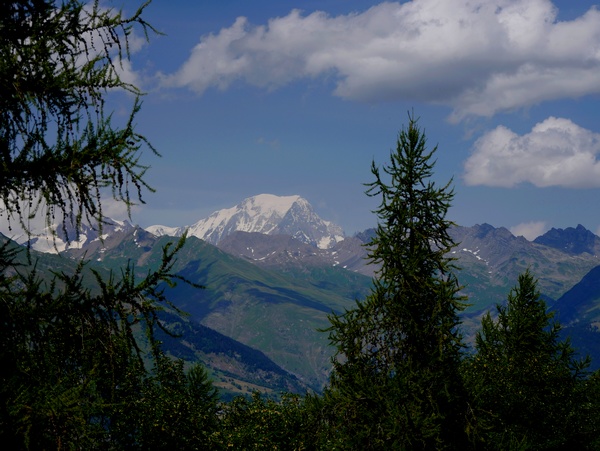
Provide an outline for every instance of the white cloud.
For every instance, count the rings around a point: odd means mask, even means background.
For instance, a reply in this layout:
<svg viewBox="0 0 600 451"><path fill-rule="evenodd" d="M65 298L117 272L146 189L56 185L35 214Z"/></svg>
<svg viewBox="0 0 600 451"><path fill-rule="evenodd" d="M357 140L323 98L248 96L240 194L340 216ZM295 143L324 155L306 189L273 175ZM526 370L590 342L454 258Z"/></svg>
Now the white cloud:
<svg viewBox="0 0 600 451"><path fill-rule="evenodd" d="M116 73L123 82L130 84L134 86L139 87L143 84L138 72L134 70L130 60L125 59L121 59L117 61L116 60L114 68Z"/></svg>
<svg viewBox="0 0 600 451"><path fill-rule="evenodd" d="M101 201L102 207L102 212L104 216L118 221L129 220L129 216L127 206L123 201L116 200L108 195L104 196ZM139 211L141 207L139 204L131 205L131 212L132 218Z"/></svg>
<svg viewBox="0 0 600 451"><path fill-rule="evenodd" d="M532 222L522 223L510 228L511 233L516 236L524 236L527 240L532 241L536 238L544 234L548 229L547 224L542 221L536 221Z"/></svg>
<svg viewBox="0 0 600 451"><path fill-rule="evenodd" d="M187 87L201 94L210 87L226 89L238 79L262 88L273 89L301 78L333 76L336 83L335 94L345 98L364 101L379 101L399 99L423 101L448 105L455 108L451 118L457 121L471 115L490 116L499 111L522 107L551 99L580 96L600 92L600 12L595 9L572 21L558 22L556 9L550 0L414 0L406 3L382 3L362 13L333 17L321 12L304 15L296 9L284 17L270 19L267 25L253 26L244 18L238 18L232 26L203 37L178 72L163 78L165 85Z"/></svg>
<svg viewBox="0 0 600 451"><path fill-rule="evenodd" d="M600 163L597 158L600 153L600 135L577 125L568 119L550 117L534 126L530 133L520 136L502 125L484 135L475 142L472 153L465 163L464 181L469 185L482 185L502 187L511 187L527 182L539 187L560 186L570 188L581 188L600 187Z"/></svg>

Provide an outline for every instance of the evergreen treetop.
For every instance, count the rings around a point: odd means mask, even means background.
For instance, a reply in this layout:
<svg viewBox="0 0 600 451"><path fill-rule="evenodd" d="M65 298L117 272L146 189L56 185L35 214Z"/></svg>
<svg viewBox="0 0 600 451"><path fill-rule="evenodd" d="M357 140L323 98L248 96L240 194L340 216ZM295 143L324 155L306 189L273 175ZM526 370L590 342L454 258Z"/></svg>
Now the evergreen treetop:
<svg viewBox="0 0 600 451"><path fill-rule="evenodd" d="M410 115L408 125L399 134L396 150L391 153L390 162L381 169L373 163L372 170L375 180L367 185L369 195L380 197L376 235L369 244L371 261L380 265L371 294L363 301L357 301L356 308L331 317L330 338L337 349L329 394L333 402L348 411L348 434L356 439L352 446L379 448L392 445L398 447L442 447L462 441L463 404L459 373L462 343L458 329L459 313L464 307L452 260L446 256L454 245L448 231L452 223L445 218L453 196L449 183L439 188L432 180L435 148L429 151L424 131L419 128L417 119Z"/></svg>
<svg viewBox="0 0 600 451"><path fill-rule="evenodd" d="M496 318L489 311L482 319L481 330L477 332L475 354L465 361L464 377L470 390L478 428L473 431L474 440L490 449L515 449L518 445L524 449L589 449L590 444L596 440L598 430L595 407L590 400L597 388L593 379L586 379L590 358L579 358L568 340L560 337L561 325L555 322L537 288L537 282L529 270L519 276L517 286L509 293L506 305L496 305Z"/></svg>

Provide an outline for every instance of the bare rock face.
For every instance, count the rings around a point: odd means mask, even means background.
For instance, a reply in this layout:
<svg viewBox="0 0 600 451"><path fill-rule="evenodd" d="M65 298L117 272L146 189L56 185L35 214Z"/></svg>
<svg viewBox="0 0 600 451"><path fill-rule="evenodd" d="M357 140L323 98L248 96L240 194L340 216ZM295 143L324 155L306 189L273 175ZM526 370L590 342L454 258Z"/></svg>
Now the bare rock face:
<svg viewBox="0 0 600 451"><path fill-rule="evenodd" d="M478 260L486 262L487 265L493 268L499 267L512 259L517 255L524 254L536 253L536 251L529 241L522 237L516 237L507 229L503 227L496 228L488 224L484 224L471 227L464 227L458 226L454 227L450 230L450 234L457 246L455 252L459 255L467 253L471 254Z"/></svg>

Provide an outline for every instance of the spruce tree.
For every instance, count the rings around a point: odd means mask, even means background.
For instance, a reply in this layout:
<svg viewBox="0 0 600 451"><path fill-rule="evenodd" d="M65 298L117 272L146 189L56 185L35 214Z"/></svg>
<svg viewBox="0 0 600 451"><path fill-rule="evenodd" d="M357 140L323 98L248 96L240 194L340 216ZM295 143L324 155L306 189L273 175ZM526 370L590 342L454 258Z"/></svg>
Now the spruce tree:
<svg viewBox="0 0 600 451"><path fill-rule="evenodd" d="M370 295L344 314L331 316L330 339L337 348L330 386L325 394L336 421L337 440L356 449L438 449L458 447L464 442L465 404L459 374L462 343L458 329L459 319L458 314L464 307L452 259L447 256L454 244L448 232L453 223L445 218L454 195L450 182L440 187L432 180L436 147L428 151L425 134L412 114L407 125L399 134L396 150L390 153L390 162L381 169L372 163L373 180L368 186L367 195L381 199L375 212L379 218L376 233L369 245L371 262L380 266Z"/></svg>
<svg viewBox="0 0 600 451"><path fill-rule="evenodd" d="M510 292L506 305L496 305L497 317L493 318L489 312L483 317L481 327L476 336L475 354L465 361L465 376L475 411L477 428L473 435L476 443L490 449L598 449L592 444L598 435L597 416L598 403L595 379L587 379L590 358L579 358L567 339L562 339L560 335L561 325L551 320L554 314L550 313L537 288L537 280L527 271L519 276L517 286Z"/></svg>

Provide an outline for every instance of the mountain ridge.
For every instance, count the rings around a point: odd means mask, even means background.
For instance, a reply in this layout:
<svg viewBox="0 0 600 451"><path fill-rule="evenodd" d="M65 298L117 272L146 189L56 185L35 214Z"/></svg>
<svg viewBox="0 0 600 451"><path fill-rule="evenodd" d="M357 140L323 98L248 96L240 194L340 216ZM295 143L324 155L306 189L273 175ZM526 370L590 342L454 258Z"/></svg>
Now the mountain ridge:
<svg viewBox="0 0 600 451"><path fill-rule="evenodd" d="M192 236L181 250L174 270L183 277L204 286L206 290L196 290L181 284L170 292L178 307L189 313L193 319L228 337L261 351L287 372L297 376L301 382L318 391L327 379L332 350L328 345L326 336L315 331L328 327L327 315L332 312L342 312L367 296L370 279L348 264L352 256L363 264L368 251L359 237L348 237L332 249L320 249L287 235L271 235L238 231L226 237L216 246ZM462 269L457 274L471 305L462 315L465 337L478 328L481 313L490 309L496 303L504 303L519 274L529 267L539 280L539 287L550 305L581 280L583 276L600 263L598 258L588 253L575 255L512 235L507 229L484 224L471 227L456 227L451 230L454 239L461 242L452 255ZM159 259L161 246L176 238L166 236L158 237L140 228L107 238L102 245L93 241L94 248L74 249L68 252L75 256L87 251L87 257L108 268L117 268L128 262L136 263L141 275ZM351 250L344 259L339 252L345 245ZM371 235L366 231L362 239ZM367 265L371 272L377 269Z"/></svg>
<svg viewBox="0 0 600 451"><path fill-rule="evenodd" d="M588 253L592 255L596 255L600 254L600 238L579 223L576 228L570 227L565 229L553 228L542 235L536 238L533 242L538 244L542 244L576 255L584 253Z"/></svg>
<svg viewBox="0 0 600 451"><path fill-rule="evenodd" d="M207 288L199 291L183 284L170 291L178 308L189 313L194 321L249 347L259 350L285 371L298 378L297 383L287 376L272 375L279 385L305 386L318 391L327 380L332 350L325 335L316 331L328 327L328 314L343 311L367 296L378 266L367 263L368 245L374 234L372 228L324 249L288 234L268 234L236 230L223 236L217 246L191 235L178 255L174 273ZM577 247L565 249L565 242L581 242L569 232L559 234L550 246L514 236L507 228L483 224L470 227L455 226L449 231L457 245L449 256L457 259L459 281L464 287L461 293L467 296L471 304L462 316L465 337L478 327L481 313L488 310L496 303L503 303L520 273L529 268L539 280L539 287L549 305L578 283L585 274L600 264L599 257ZM89 264L116 272L125 265L133 265L138 276L143 278L160 260L162 247L177 238L157 235L136 226L123 227L115 221L113 229L105 228L102 236L93 231L77 246L70 247L60 255L89 259ZM287 215L298 198L292 198L280 208L269 210L261 226L265 230L284 229L281 219ZM231 364L247 375L249 366L240 361L236 363L223 356L178 347L181 353L215 359L217 373ZM293 222L308 210L291 212L288 219ZM584 237L592 233L578 226L575 235ZM244 376L248 385L260 380ZM304 220L296 222L308 226L314 221ZM274 214L278 220L268 222Z"/></svg>

